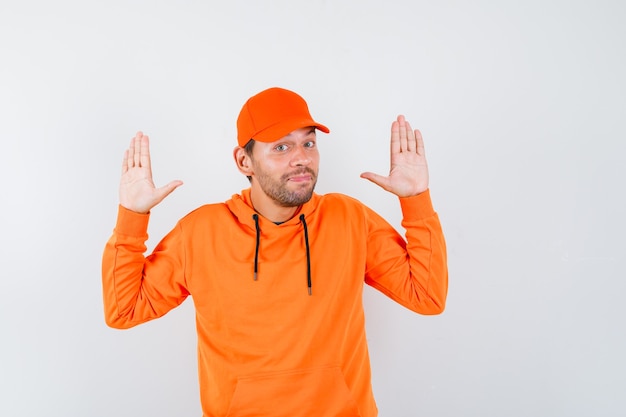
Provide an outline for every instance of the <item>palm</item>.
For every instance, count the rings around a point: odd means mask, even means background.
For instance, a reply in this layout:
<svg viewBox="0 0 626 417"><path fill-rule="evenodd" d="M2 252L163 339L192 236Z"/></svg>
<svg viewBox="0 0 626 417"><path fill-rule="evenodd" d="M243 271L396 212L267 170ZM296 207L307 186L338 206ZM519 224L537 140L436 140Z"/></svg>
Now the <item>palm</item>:
<svg viewBox="0 0 626 417"><path fill-rule="evenodd" d="M412 130L410 125L402 116L398 116L397 120L392 123L390 147L390 153L391 159L389 176L384 176L368 172L360 175L380 186L384 189L401 197L413 196L424 192L428 187L428 169L424 151L423 141L419 130Z"/></svg>

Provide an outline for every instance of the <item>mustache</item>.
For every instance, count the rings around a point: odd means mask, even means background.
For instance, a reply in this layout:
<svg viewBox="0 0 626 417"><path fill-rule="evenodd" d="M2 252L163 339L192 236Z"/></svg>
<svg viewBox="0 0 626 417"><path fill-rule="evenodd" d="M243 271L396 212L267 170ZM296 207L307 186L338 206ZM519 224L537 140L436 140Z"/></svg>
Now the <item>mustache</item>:
<svg viewBox="0 0 626 417"><path fill-rule="evenodd" d="M299 175L308 174L314 179L316 178L316 174L314 170L308 167L304 167L299 169L292 172L286 174L282 176L282 180L287 180L291 177Z"/></svg>

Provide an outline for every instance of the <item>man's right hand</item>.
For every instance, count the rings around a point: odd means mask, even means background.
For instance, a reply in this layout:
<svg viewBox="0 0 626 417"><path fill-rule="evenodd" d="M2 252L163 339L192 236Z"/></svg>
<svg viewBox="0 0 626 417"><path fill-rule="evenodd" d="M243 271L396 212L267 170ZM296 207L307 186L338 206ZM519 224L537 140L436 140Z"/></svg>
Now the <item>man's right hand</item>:
<svg viewBox="0 0 626 417"><path fill-rule="evenodd" d="M180 185L182 185L182 181L177 180L173 181L162 187L156 188L153 182L152 177L150 154L149 149L149 138L141 132L137 132L135 136L131 141L129 148L125 152L122 167L122 174L120 183L119 194L120 204L124 207L132 211L139 213L147 213Z"/></svg>

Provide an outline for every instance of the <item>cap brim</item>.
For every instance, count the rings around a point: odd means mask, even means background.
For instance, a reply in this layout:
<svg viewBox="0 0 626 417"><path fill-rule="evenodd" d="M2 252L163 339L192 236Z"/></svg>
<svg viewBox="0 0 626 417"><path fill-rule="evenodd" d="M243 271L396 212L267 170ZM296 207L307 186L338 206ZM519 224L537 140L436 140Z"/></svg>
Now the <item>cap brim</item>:
<svg viewBox="0 0 626 417"><path fill-rule="evenodd" d="M261 131L254 135L253 139L262 142L273 142L287 135L295 130L306 127L313 127L325 133L329 133L331 131L327 127L310 119L298 119L294 120L284 120Z"/></svg>

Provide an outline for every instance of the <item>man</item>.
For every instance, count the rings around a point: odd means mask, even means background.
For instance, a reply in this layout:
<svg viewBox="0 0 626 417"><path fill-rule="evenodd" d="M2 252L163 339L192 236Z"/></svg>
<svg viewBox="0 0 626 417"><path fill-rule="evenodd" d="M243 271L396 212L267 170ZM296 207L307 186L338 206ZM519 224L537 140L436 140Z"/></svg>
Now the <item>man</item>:
<svg viewBox="0 0 626 417"><path fill-rule="evenodd" d="M399 197L407 240L403 239L384 219L356 200L341 194L320 195L313 193L318 173L317 131L328 133L328 127L314 121L303 98L288 90L273 87L250 98L242 108L237 122L238 142L233 155L239 171L250 179L250 187L224 203L204 205L182 218L149 257L144 257L149 211L181 184L178 180L156 189L152 181L148 137L138 132L124 156L117 225L103 255L103 286L106 323L115 328L128 328L163 315L192 295L197 317L199 376L203 416L257 416L298 417L377 416L377 410L372 392L362 299L364 281L409 309L422 314L437 314L443 311L447 292L446 248L440 224L431 204L428 188L428 173L421 134L401 116L391 124L391 170L387 177L367 172L360 175Z"/></svg>

